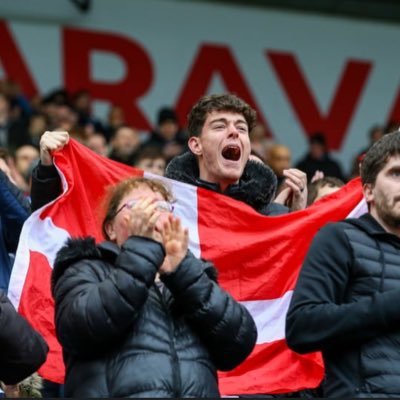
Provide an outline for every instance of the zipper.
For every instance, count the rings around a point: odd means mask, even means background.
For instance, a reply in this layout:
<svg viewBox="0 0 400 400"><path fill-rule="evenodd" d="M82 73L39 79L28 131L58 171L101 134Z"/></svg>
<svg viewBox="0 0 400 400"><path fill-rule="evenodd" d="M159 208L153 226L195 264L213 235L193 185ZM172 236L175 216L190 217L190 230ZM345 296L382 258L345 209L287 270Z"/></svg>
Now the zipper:
<svg viewBox="0 0 400 400"><path fill-rule="evenodd" d="M181 377L179 367L179 362L177 352L174 343L174 325L172 315L170 311L167 306L165 297L156 284L154 284L155 289L157 294L166 313L168 318L169 328L168 332L170 341L170 349L172 357L172 370L173 382L174 398L181 398Z"/></svg>

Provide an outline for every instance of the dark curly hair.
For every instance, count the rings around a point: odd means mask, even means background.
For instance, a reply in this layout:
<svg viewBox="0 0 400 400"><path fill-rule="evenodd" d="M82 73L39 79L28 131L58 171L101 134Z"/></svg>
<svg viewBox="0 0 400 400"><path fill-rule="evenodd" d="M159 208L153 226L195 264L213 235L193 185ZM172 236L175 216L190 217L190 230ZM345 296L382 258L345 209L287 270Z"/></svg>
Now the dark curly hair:
<svg viewBox="0 0 400 400"><path fill-rule="evenodd" d="M188 116L188 130L190 136L200 136L203 126L208 114L214 111L225 111L242 114L246 121L248 126L248 130L251 131L256 124L257 115L255 110L251 108L248 104L234 94L215 94L211 95L203 96L193 107Z"/></svg>

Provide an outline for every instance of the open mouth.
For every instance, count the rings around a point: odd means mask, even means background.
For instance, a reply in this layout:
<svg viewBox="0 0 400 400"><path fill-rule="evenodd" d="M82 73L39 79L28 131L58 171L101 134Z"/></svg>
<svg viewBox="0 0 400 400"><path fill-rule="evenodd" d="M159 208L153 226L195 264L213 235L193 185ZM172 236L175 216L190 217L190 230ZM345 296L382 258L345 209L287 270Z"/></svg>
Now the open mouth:
<svg viewBox="0 0 400 400"><path fill-rule="evenodd" d="M234 161L238 161L240 158L241 154L241 150L239 146L235 145L228 145L224 147L222 151L222 157L227 160Z"/></svg>

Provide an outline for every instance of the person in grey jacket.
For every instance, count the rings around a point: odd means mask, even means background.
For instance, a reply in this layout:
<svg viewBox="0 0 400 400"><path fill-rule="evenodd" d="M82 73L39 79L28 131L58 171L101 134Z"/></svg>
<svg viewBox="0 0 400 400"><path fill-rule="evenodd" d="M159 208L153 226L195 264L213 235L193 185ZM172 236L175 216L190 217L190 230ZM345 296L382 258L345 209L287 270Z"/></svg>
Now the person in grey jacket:
<svg viewBox="0 0 400 400"><path fill-rule="evenodd" d="M314 238L302 268L287 315L286 326L286 337L289 347L300 353L321 351L325 362L326 376L323 385L323 396L344 398L363 397L400 397L400 315L399 311L400 293L400 131L384 136L369 149L361 165L361 178L365 200L368 205L368 213L357 219L349 219L325 226Z"/></svg>
<svg viewBox="0 0 400 400"><path fill-rule="evenodd" d="M196 258L188 249L188 231L182 227L179 218L173 216L172 195L161 182L144 178L130 178L116 185L111 194L103 224L103 231L107 241L96 246L93 238L71 239L57 255L52 276L52 291L55 299L56 333L62 346L66 368L65 393L66 397L178 397L219 397L217 370L231 370L243 362L255 346L257 335L256 327L249 311L218 286L215 267L210 263Z"/></svg>

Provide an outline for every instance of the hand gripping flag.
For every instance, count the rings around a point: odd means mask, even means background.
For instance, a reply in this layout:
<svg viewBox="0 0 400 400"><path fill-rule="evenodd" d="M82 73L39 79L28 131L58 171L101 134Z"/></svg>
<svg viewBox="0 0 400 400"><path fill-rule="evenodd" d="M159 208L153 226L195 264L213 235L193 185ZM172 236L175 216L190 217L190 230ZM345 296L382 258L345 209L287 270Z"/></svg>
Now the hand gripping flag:
<svg viewBox="0 0 400 400"><path fill-rule="evenodd" d="M285 317L300 268L313 236L326 223L339 220L352 215L356 216L366 211L359 180L353 180L342 189L304 210L277 217L264 217L245 204L213 192L178 182L165 179L177 199L176 212L190 232L190 247L194 254L213 261L219 270L219 283L237 300L247 307L255 319L258 331L258 339L254 350L245 362L232 371L219 374L222 395L268 393L282 393L317 387L323 376L323 364L320 353L300 355L293 352L288 348L285 339ZM92 235L98 241L103 240L101 229L102 201L106 187L128 176L143 175L143 171L129 167L99 156L74 140L70 140L64 150L55 154L53 158L63 182L63 193L55 200L33 213L23 226L10 284L9 295L15 306L45 338L51 348L47 361L39 371L44 378L61 383L65 377L61 348L55 336L54 317L54 304L50 291L50 278L55 255L68 237Z"/></svg>

